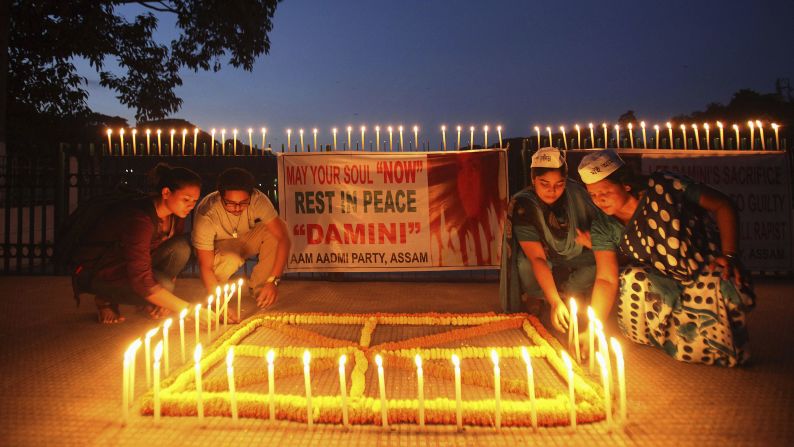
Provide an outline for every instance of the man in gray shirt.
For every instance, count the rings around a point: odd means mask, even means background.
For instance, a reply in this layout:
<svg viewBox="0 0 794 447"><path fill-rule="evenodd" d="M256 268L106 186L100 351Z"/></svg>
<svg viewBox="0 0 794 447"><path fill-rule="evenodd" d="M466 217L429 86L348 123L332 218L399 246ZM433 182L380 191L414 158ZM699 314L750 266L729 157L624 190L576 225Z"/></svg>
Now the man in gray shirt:
<svg viewBox="0 0 794 447"><path fill-rule="evenodd" d="M197 253L201 279L209 294L213 293L220 283L225 283L244 263L247 258L257 255L258 261L252 272L249 285L260 308L266 308L273 304L277 297L277 288L289 254L290 243L285 222L278 215L272 204L265 194L255 188L255 179L251 173L241 168L229 168L219 175L216 191L207 195L196 208L191 240Z"/></svg>

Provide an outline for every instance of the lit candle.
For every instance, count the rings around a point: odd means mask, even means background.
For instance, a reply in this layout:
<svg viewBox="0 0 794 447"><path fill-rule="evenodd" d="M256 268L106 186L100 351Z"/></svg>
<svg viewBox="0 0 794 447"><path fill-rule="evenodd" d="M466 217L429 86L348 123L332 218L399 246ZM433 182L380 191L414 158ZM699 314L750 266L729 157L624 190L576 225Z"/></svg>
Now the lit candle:
<svg viewBox="0 0 794 447"><path fill-rule="evenodd" d="M552 139L552 133L551 128L552 127L548 126L546 128L548 134L549 142L549 146L554 146Z"/></svg>
<svg viewBox="0 0 794 447"><path fill-rule="evenodd" d="M223 299L221 296L217 296L215 302L215 327L218 331L220 327L220 323L221 309L222 301L225 301L228 297L230 287L228 283L223 286Z"/></svg>
<svg viewBox="0 0 794 447"><path fill-rule="evenodd" d="M311 393L310 365L311 355L309 350L305 350L303 355L304 373L305 390L307 409L307 421L309 426L313 425Z"/></svg>
<svg viewBox="0 0 794 447"><path fill-rule="evenodd" d="M382 358L379 354L375 356L375 360L377 365L379 385L379 391L381 407L381 416L382 424L384 428L388 428L389 425L388 420L388 406L386 398L385 385L384 372L382 362Z"/></svg>
<svg viewBox="0 0 794 447"><path fill-rule="evenodd" d="M564 147L567 151L568 147L567 138L564 126L560 126L560 130L562 134L564 146Z"/></svg>
<svg viewBox="0 0 794 447"><path fill-rule="evenodd" d="M596 317L592 307L588 306L587 310L588 320L588 327L589 349L589 368L591 374L594 369L595 329L595 325Z"/></svg>
<svg viewBox="0 0 794 447"><path fill-rule="evenodd" d="M414 137L415 149L417 150L421 149L419 148L418 135L418 126L414 125L413 127Z"/></svg>
<svg viewBox="0 0 794 447"><path fill-rule="evenodd" d="M365 126L361 126L360 130L361 132L361 149L362 151L365 150L366 146L365 142L365 134L366 128Z"/></svg>
<svg viewBox="0 0 794 447"><path fill-rule="evenodd" d="M304 144L304 129L300 128L299 130L300 148L300 152L303 152L305 147Z"/></svg>
<svg viewBox="0 0 794 447"><path fill-rule="evenodd" d="M150 155L150 141L151 131L150 129L146 129L145 134L146 132L146 141L147 155Z"/></svg>
<svg viewBox="0 0 794 447"><path fill-rule="evenodd" d="M461 126L457 126L456 128L457 132L457 137L456 150L460 150L461 144L460 146L461 140L461 134L462 128Z"/></svg>
<svg viewBox="0 0 794 447"><path fill-rule="evenodd" d="M243 282L243 278L239 278L237 284L237 321L240 322L241 320L241 294Z"/></svg>
<svg viewBox="0 0 794 447"><path fill-rule="evenodd" d="M202 306L200 303L195 306L194 311L194 318L195 328L194 343L197 344L200 342L200 311Z"/></svg>
<svg viewBox="0 0 794 447"><path fill-rule="evenodd" d="M775 146L776 150L780 150L779 137L779 125L775 123L772 123L771 126L773 128L775 135Z"/></svg>
<svg viewBox="0 0 794 447"><path fill-rule="evenodd" d="M210 338L211 340L212 332L212 325L211 312L213 301L215 300L215 296L211 294L208 298L207 313L207 330L208 342Z"/></svg>
<svg viewBox="0 0 794 447"><path fill-rule="evenodd" d="M575 123L575 127L577 135L577 149L581 149L581 130L579 125Z"/></svg>
<svg viewBox="0 0 794 447"><path fill-rule="evenodd" d="M238 412L236 394L233 363L234 359L234 347L230 346L227 352L226 362L227 366L227 371L228 387L230 395L230 402L232 418L234 422L238 422Z"/></svg>
<svg viewBox="0 0 794 447"><path fill-rule="evenodd" d="M604 148L607 148L608 146L608 142L607 125L606 123L602 123L602 127L604 138Z"/></svg>
<svg viewBox="0 0 794 447"><path fill-rule="evenodd" d="M627 415L626 386L625 381L625 366L623 356L622 349L618 341L614 337L610 337L610 342L612 350L615 356L619 390L619 414L621 423L625 423Z"/></svg>
<svg viewBox="0 0 794 447"><path fill-rule="evenodd" d="M202 347L201 343L197 343L194 351L195 375L195 384L197 396L197 414L200 423L203 422L204 414L204 410L202 396L202 374L201 365Z"/></svg>
<svg viewBox="0 0 794 447"><path fill-rule="evenodd" d="M531 362L531 358L526 347L522 347L521 350L522 357L526 365L527 375L528 394L530 401L531 421L533 429L537 430L538 426L537 419L537 414L534 379L534 371Z"/></svg>
<svg viewBox="0 0 794 447"><path fill-rule="evenodd" d="M725 149L724 138L724 132L723 123L719 121L716 122L716 123L719 129L720 139L720 147L723 151Z"/></svg>
<svg viewBox="0 0 794 447"><path fill-rule="evenodd" d="M463 427L462 414L461 377L460 366L460 361L459 357L454 353L451 358L454 367L455 387L456 409L456 422L458 431L462 431Z"/></svg>
<svg viewBox="0 0 794 447"><path fill-rule="evenodd" d="M669 147L671 150L674 146L673 145L673 136L672 123L670 122L666 122L666 126L668 130L669 143Z"/></svg>
<svg viewBox="0 0 794 447"><path fill-rule="evenodd" d="M163 326L163 334L164 350L163 354L165 375L166 374L167 376L170 372L169 339L169 330L173 323L172 318L169 318L164 321Z"/></svg>
<svg viewBox="0 0 794 447"><path fill-rule="evenodd" d="M225 155L225 147L226 141L225 134L226 130L227 129L223 128L221 130L221 155Z"/></svg>
<svg viewBox="0 0 794 447"><path fill-rule="evenodd" d="M764 133L764 129L761 121L757 120L755 122L759 130L759 133L761 142L762 150L766 150Z"/></svg>
<svg viewBox="0 0 794 447"><path fill-rule="evenodd" d="M156 134L157 132L157 139L158 155L162 155L162 148L161 137L162 131L161 129L157 129Z"/></svg>
<svg viewBox="0 0 794 447"><path fill-rule="evenodd" d="M688 144L686 134L686 126L683 124L682 123L679 127L682 132L683 138L683 147L685 150L688 149Z"/></svg>
<svg viewBox="0 0 794 447"><path fill-rule="evenodd" d="M565 364L567 372L567 379L569 391L570 412L569 417L571 427L575 430L577 426L576 405L574 386L574 376L571 359L567 353L568 352L562 351L562 358Z"/></svg>
<svg viewBox="0 0 794 447"><path fill-rule="evenodd" d="M348 150L352 150L352 137L351 139L352 126L347 126L347 143L348 147L347 148Z"/></svg>
<svg viewBox="0 0 794 447"><path fill-rule="evenodd" d="M570 311L571 323L569 328L572 333L571 339L574 345L573 350L577 363L581 363L581 357L579 345L578 317L577 312L577 304L574 298L572 296L569 301L570 305Z"/></svg>
<svg viewBox="0 0 794 447"><path fill-rule="evenodd" d="M266 127L262 127L260 130L262 135L262 150L267 150L266 139L267 133L267 129Z"/></svg>
<svg viewBox="0 0 794 447"><path fill-rule="evenodd" d="M123 420L123 424L126 425L129 419L129 402L130 398L129 387L130 365L130 351L129 349L124 353L123 362L123 378L122 382L123 386L122 395L123 406L122 410Z"/></svg>
<svg viewBox="0 0 794 447"><path fill-rule="evenodd" d="M224 304L223 312L224 314L224 325L228 325L228 304L231 299L234 295L236 290L236 284L232 284L230 289L230 293L225 297Z"/></svg>
<svg viewBox="0 0 794 447"><path fill-rule="evenodd" d="M487 125L485 125L483 129L484 129L484 148L488 148L488 136L489 126Z"/></svg>
<svg viewBox="0 0 794 447"><path fill-rule="evenodd" d="M660 148L659 144L659 139L660 129L659 125L654 125L655 135L655 148L658 149Z"/></svg>
<svg viewBox="0 0 794 447"><path fill-rule="evenodd" d="M619 124L615 124L614 127L616 138L616 148L620 148L620 126Z"/></svg>
<svg viewBox="0 0 794 447"><path fill-rule="evenodd" d="M375 143L375 150L379 152L380 150L380 128L379 126L375 126L376 138Z"/></svg>
<svg viewBox="0 0 794 447"><path fill-rule="evenodd" d="M503 146L502 141L502 127L500 124L498 127L497 125L497 130L499 142L499 146L500 150Z"/></svg>
<svg viewBox="0 0 794 447"><path fill-rule="evenodd" d="M112 154L112 129L107 129L106 133L108 140L108 153L111 154Z"/></svg>
<svg viewBox="0 0 794 447"><path fill-rule="evenodd" d="M693 129L694 134L695 138L696 145L696 149L699 150L701 149L700 144L699 137L698 126L697 125L693 123L691 126Z"/></svg>
<svg viewBox="0 0 794 447"><path fill-rule="evenodd" d="M214 150L215 138L216 130L217 129L213 128L211 130L211 142L210 155L214 155Z"/></svg>
<svg viewBox="0 0 794 447"><path fill-rule="evenodd" d="M198 155L198 146L197 141L199 129L198 128L194 128L193 133L193 153L194 155Z"/></svg>
<svg viewBox="0 0 794 447"><path fill-rule="evenodd" d="M132 151L133 155L137 155L136 142L137 129L133 129L131 130L132 138Z"/></svg>
<svg viewBox="0 0 794 447"><path fill-rule="evenodd" d="M236 128L234 128L232 132L233 134L233 155L237 156L237 152L236 148L238 129Z"/></svg>
<svg viewBox="0 0 794 447"><path fill-rule="evenodd" d="M253 153L253 142L252 138L253 129L249 127L247 130L249 139L249 145L251 153L252 155Z"/></svg>
<svg viewBox="0 0 794 447"><path fill-rule="evenodd" d="M539 126L535 126L534 129L536 132L538 144L538 148L542 147L541 146L541 135Z"/></svg>
<svg viewBox="0 0 794 447"><path fill-rule="evenodd" d="M337 149L337 135L338 129L334 127L333 129L332 127L333 141L333 150L336 151Z"/></svg>
<svg viewBox="0 0 794 447"><path fill-rule="evenodd" d="M163 341L161 340L156 345L154 353L154 382L153 387L154 409L154 421L155 425L159 425L161 408L160 397L160 360L163 353Z"/></svg>
<svg viewBox="0 0 794 447"><path fill-rule="evenodd" d="M399 134L399 142L400 140L399 150L400 152L404 151L403 132L403 126L399 126L398 128Z"/></svg>
<svg viewBox="0 0 794 447"><path fill-rule="evenodd" d="M184 128L182 130L182 140L181 149L182 155L185 155L185 148L186 140L187 130L188 129Z"/></svg>
<svg viewBox="0 0 794 447"><path fill-rule="evenodd" d="M170 135L170 141L169 145L170 155L174 156L174 147L173 149L174 143L174 136L176 132L174 128L172 128L169 133Z"/></svg>
<svg viewBox="0 0 794 447"><path fill-rule="evenodd" d="M474 149L474 132L475 128L474 126L470 126L470 149Z"/></svg>
<svg viewBox="0 0 794 447"><path fill-rule="evenodd" d="M387 131L388 129L389 137L389 151L392 152L393 152L393 128L392 126L388 126Z"/></svg>
<svg viewBox="0 0 794 447"><path fill-rule="evenodd" d="M604 357L600 351L596 355L597 360L600 367L602 382L604 393L604 400L606 419L607 424L611 427L612 423L611 395L610 388L610 383Z"/></svg>
<svg viewBox="0 0 794 447"><path fill-rule="evenodd" d="M644 121L641 121L640 125L641 125L643 140L643 148L646 148L647 150L647 141L646 126Z"/></svg>
<svg viewBox="0 0 794 447"><path fill-rule="evenodd" d="M627 128L630 140L630 147L633 148L634 148L633 128L633 124L632 123L628 123L627 126Z"/></svg>
<svg viewBox="0 0 794 447"><path fill-rule="evenodd" d="M424 383L423 370L422 359L420 355L416 354L415 358L415 362L417 369L417 378L418 400L418 420L420 428L423 428L425 424L425 413L424 390Z"/></svg>
<svg viewBox="0 0 794 447"><path fill-rule="evenodd" d="M125 130L124 128L120 128L119 132L120 138L120 155L122 155L123 156L125 151L124 144L124 136Z"/></svg>
<svg viewBox="0 0 794 447"><path fill-rule="evenodd" d="M590 134L591 142L591 148L594 148L595 146L594 127L593 123L591 121L588 125Z"/></svg>
<svg viewBox="0 0 794 447"><path fill-rule="evenodd" d="M288 128L287 131L287 152L289 152L292 150L291 145L291 135L292 131L291 128Z"/></svg>
<svg viewBox="0 0 794 447"><path fill-rule="evenodd" d="M710 127L708 123L704 123L703 126L705 131L706 137L706 149L709 150L710 148L710 140L709 142L710 136Z"/></svg>
<svg viewBox="0 0 794 447"><path fill-rule="evenodd" d="M501 377L498 354L495 349L492 349L490 353L494 368L494 386L495 408L495 426L498 431L501 427Z"/></svg>
<svg viewBox="0 0 794 447"><path fill-rule="evenodd" d="M596 326L596 331L598 340L599 348L599 352L601 352L604 357L605 362L607 371L607 375L610 382L611 382L611 372L612 370L611 365L611 361L609 353L609 349L603 329L603 325L601 321L597 321Z"/></svg>
<svg viewBox="0 0 794 447"><path fill-rule="evenodd" d="M269 413L269 417L271 422L275 421L276 417L275 408L274 377L274 361L275 353L271 348L267 353L266 357L268 374L268 393Z"/></svg>
<svg viewBox="0 0 794 447"><path fill-rule="evenodd" d="M135 379L137 351L143 343L139 337L131 344L128 350L130 353L130 362L129 371L130 371L128 388L129 396L130 401L134 399L135 393Z"/></svg>
<svg viewBox="0 0 794 447"><path fill-rule="evenodd" d="M734 129L736 141L735 149L740 149L740 136L739 127L737 124L733 124L732 127Z"/></svg>
<svg viewBox="0 0 794 447"><path fill-rule="evenodd" d="M754 124L752 121L748 121L748 126L750 130L750 150L754 150Z"/></svg>
<svg viewBox="0 0 794 447"><path fill-rule="evenodd" d="M442 136L442 150L445 151L446 151L446 126L444 125L441 126Z"/></svg>
<svg viewBox="0 0 794 447"><path fill-rule="evenodd" d="M145 366L146 371L147 387L148 388L152 386L151 367L151 340L159 331L159 327L149 330L146 334L144 340Z"/></svg>
<svg viewBox="0 0 794 447"><path fill-rule="evenodd" d="M346 355L342 354L339 359L339 376L340 390L342 409L343 424L345 428L349 428L349 416L347 398L346 371Z"/></svg>

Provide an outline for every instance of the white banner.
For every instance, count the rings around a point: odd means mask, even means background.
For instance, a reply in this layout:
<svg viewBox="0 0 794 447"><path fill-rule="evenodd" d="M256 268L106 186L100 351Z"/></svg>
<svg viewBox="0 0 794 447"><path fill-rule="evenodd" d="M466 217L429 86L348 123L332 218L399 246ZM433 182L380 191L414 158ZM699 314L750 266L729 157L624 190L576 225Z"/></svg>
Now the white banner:
<svg viewBox="0 0 794 447"><path fill-rule="evenodd" d="M498 268L502 228L507 200L506 153L503 149L444 153L371 153L367 152L291 153L279 154L279 210L291 233L292 247L287 266L290 271L386 271L481 268Z"/></svg>
<svg viewBox="0 0 794 447"><path fill-rule="evenodd" d="M658 170L677 172L716 188L731 197L736 204L740 221L739 234L742 260L747 268L754 271L790 271L792 267L792 222L791 173L788 157L783 153L766 152L762 153L718 151L666 151L652 154L642 153L642 171L646 174Z"/></svg>

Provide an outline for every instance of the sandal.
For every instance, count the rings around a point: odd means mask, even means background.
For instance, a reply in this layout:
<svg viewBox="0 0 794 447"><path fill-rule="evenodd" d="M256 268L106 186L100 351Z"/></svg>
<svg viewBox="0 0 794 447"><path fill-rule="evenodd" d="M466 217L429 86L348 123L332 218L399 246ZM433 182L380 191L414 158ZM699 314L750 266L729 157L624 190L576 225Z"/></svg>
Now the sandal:
<svg viewBox="0 0 794 447"><path fill-rule="evenodd" d="M106 301L97 296L95 299L95 303L97 307L98 321L101 324L113 324L125 321L125 317L121 316L118 304Z"/></svg>

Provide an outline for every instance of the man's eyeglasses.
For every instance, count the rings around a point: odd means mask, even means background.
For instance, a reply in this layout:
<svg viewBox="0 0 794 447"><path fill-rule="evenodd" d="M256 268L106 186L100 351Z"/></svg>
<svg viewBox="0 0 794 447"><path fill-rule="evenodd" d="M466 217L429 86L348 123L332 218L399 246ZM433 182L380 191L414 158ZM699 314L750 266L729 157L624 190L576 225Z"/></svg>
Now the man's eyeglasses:
<svg viewBox="0 0 794 447"><path fill-rule="evenodd" d="M224 207L229 208L235 209L240 208L240 209L248 207L250 204L250 200L245 201L237 202L228 201L221 197L221 201Z"/></svg>

